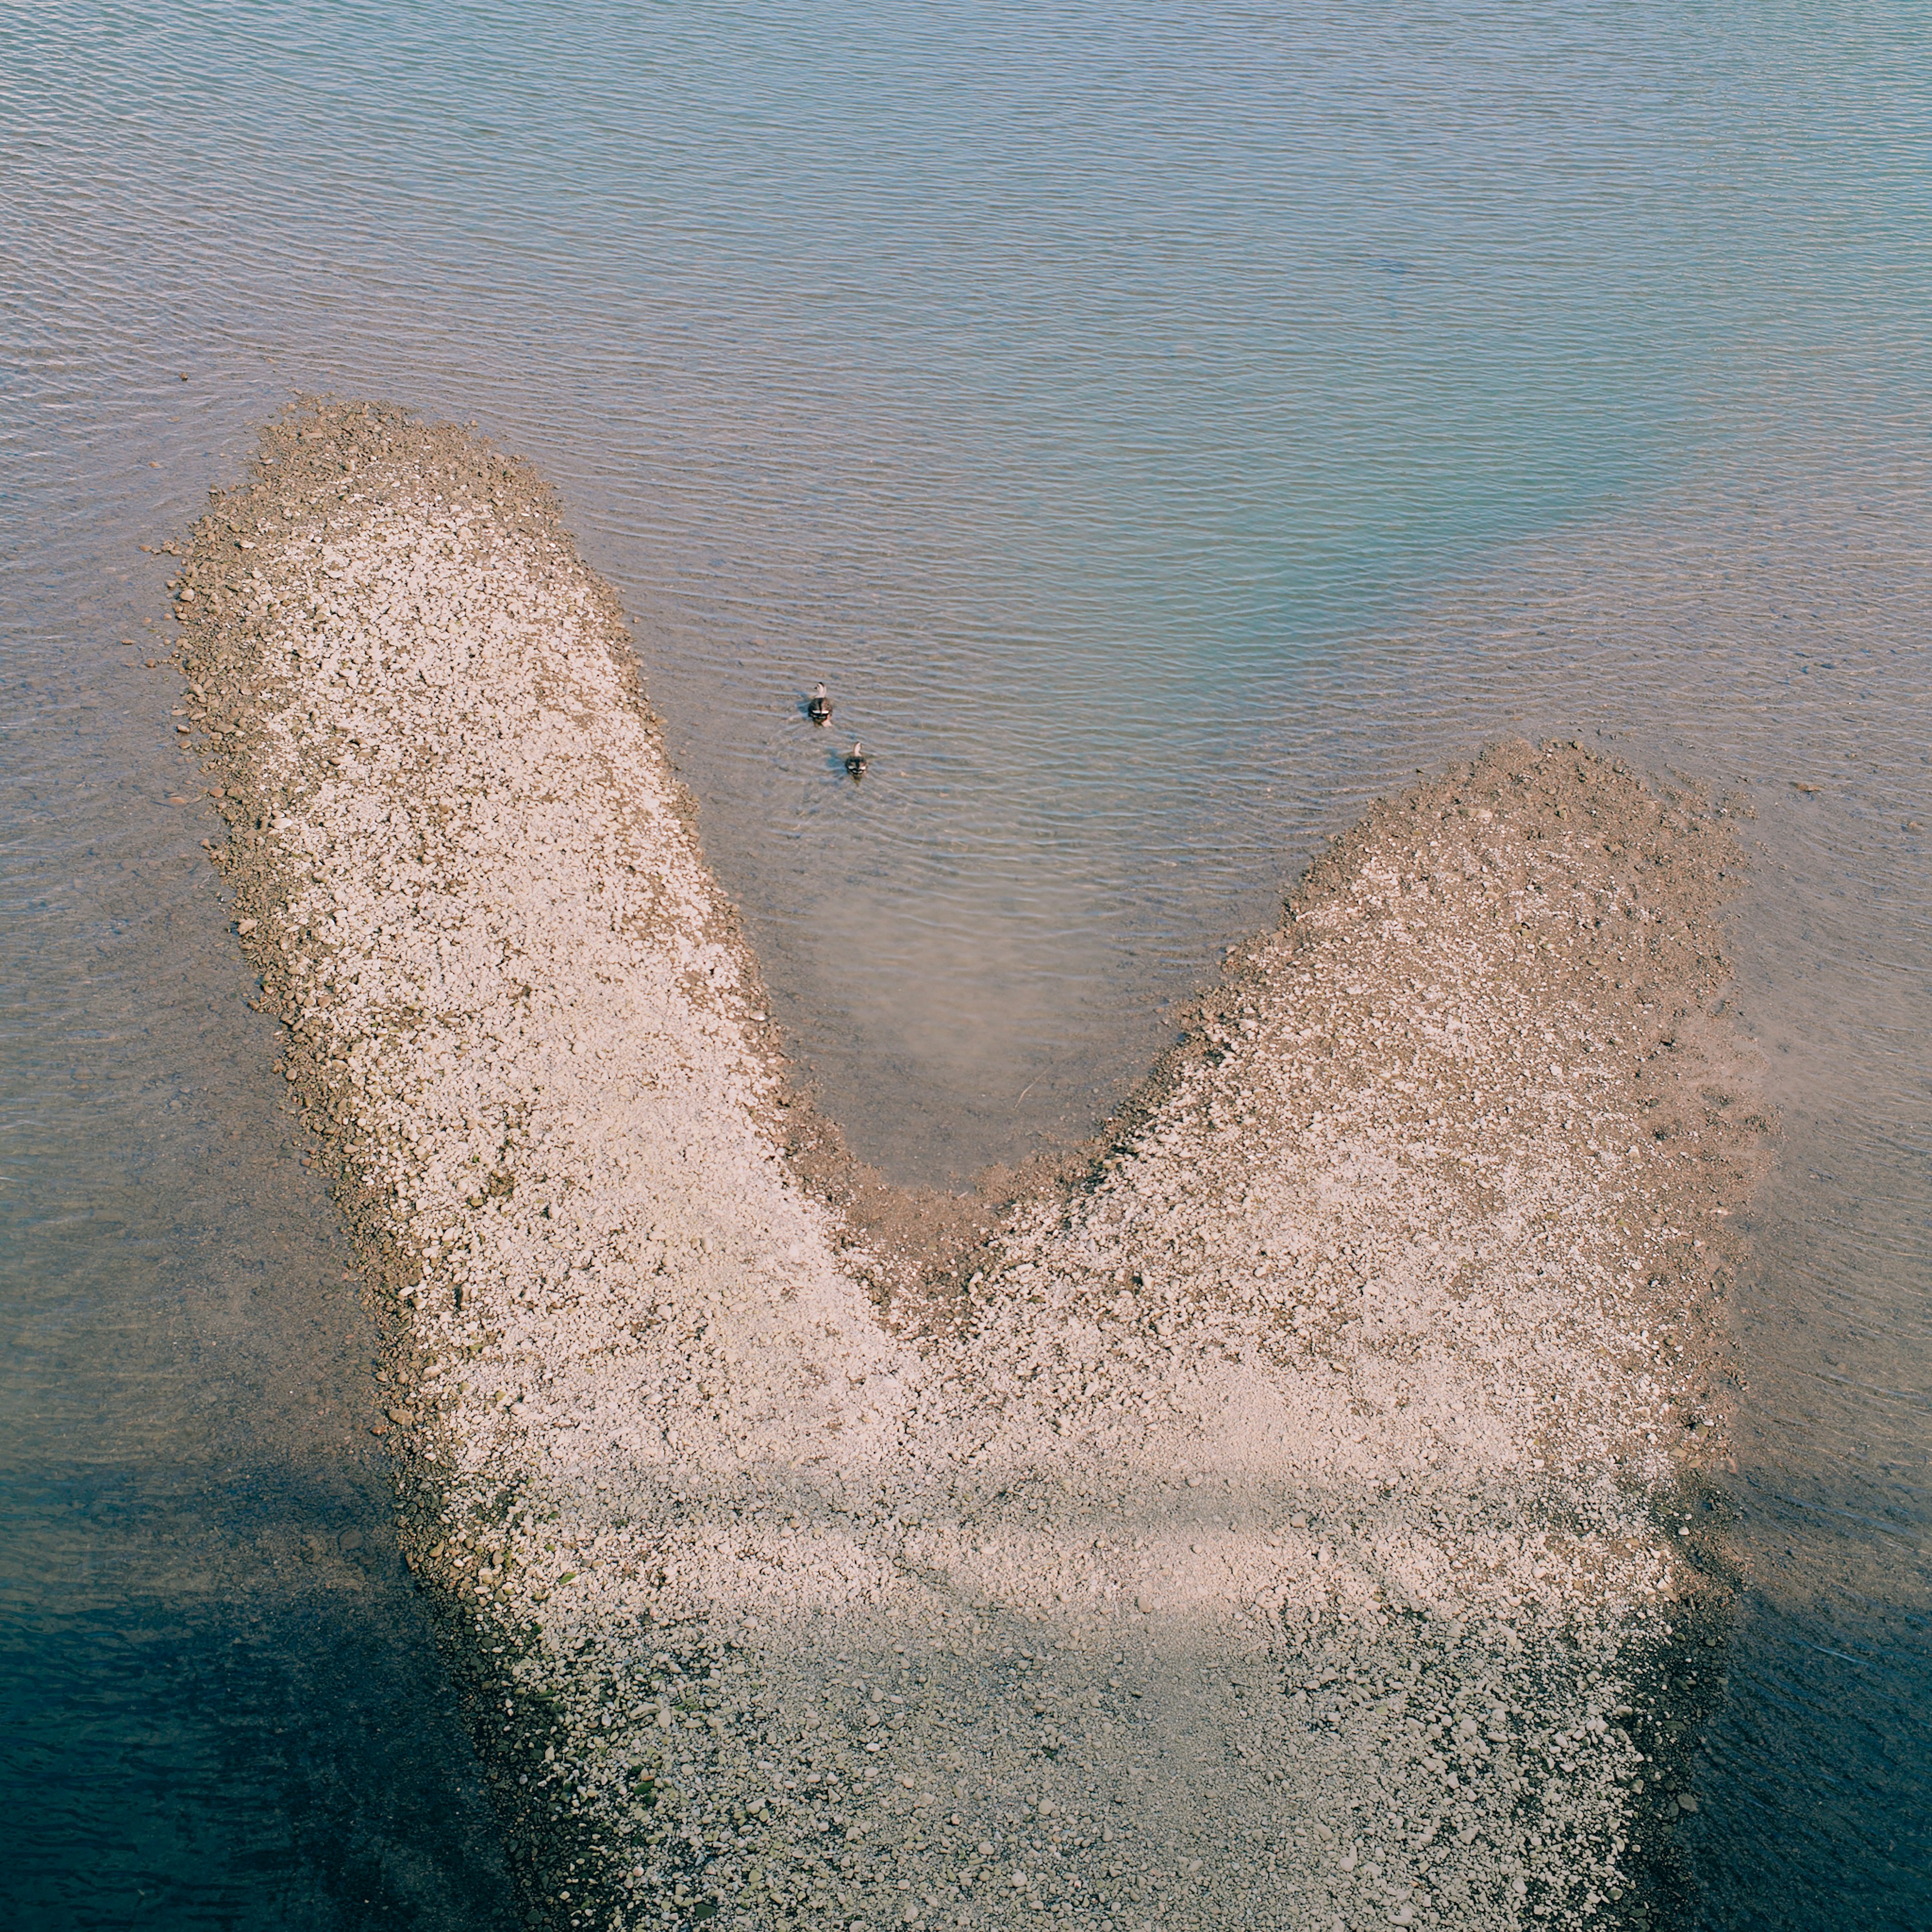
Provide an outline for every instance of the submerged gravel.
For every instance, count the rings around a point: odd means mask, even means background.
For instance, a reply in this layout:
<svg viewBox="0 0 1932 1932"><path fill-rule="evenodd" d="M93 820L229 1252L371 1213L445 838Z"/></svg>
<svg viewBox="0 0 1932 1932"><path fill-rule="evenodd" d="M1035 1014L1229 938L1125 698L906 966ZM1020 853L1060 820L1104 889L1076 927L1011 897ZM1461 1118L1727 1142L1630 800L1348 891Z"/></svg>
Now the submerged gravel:
<svg viewBox="0 0 1932 1932"><path fill-rule="evenodd" d="M1308 872L1278 928L1246 946L1087 1166L1012 1202L958 1269L916 1271L847 1210L852 1190L787 1160L796 1100L733 913L709 872L642 693L622 613L578 556L538 480L476 439L374 406L304 405L267 433L256 470L199 526L180 581L192 742L223 802L240 939L287 1028L283 1070L320 1140L391 1325L388 1416L406 1548L450 1630L532 1923L594 1926L1638 1924L1670 1910L1669 1821L1684 1808L1693 1719L1718 1678L1729 1597L1715 1472L1728 1456L1723 1303L1738 1260L1730 1227L1763 1131L1730 1029L1714 914L1740 863L1724 818L1569 745L1502 746L1378 808Z"/></svg>

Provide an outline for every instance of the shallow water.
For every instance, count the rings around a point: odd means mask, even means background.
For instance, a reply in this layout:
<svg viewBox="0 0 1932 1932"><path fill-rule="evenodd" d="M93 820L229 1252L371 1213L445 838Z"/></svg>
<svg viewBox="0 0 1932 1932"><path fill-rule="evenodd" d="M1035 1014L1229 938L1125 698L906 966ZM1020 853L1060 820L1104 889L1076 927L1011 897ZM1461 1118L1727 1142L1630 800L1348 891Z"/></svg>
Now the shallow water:
<svg viewBox="0 0 1932 1932"><path fill-rule="evenodd" d="M0 1588L0 1785L8 1815L8 1922L23 1926L484 1926L506 1924L502 1860L455 1704L394 1544L385 1471L367 1433L373 1332L344 1267L333 1209L299 1163L301 1135L270 1078L266 1022L248 1012L193 817L160 801L187 778L127 695L130 675L74 635L72 607L124 628L128 594L103 584L125 529L118 505L68 535L72 579L50 571L6 618L8 720L0 883L9 938L0 1111L0 1252L6 1283Z"/></svg>
<svg viewBox="0 0 1932 1932"><path fill-rule="evenodd" d="M170 686L113 640L158 628L161 567L134 549L177 532L296 388L397 396L475 419L558 481L572 525L639 618L640 647L710 848L754 930L776 1008L860 1152L904 1178L958 1184L986 1161L1078 1135L1168 1038L1180 1000L1222 944L1270 918L1319 838L1418 768L1505 730L1577 736L1750 802L1754 885L1737 910L1738 998L1786 1130L1748 1288L1740 1491L1757 1570L1688 1852L1695 1923L1872 1926L1924 1922L1932 1812L1925 1798L1929 1100L1926 54L1910 8L764 9L694 16L571 4L528 21L445 7L0 11L6 379L9 1804L27 1822L40 1922L362 1916L358 1874L394 1876L394 1910L471 1922L494 1858L447 1694L392 1561L286 1554L347 1526L378 1545L385 1498L308 1395L347 1391L360 1334L329 1209L286 1152L259 1036L167 743ZM393 1769L372 1784L367 1712L388 1713ZM856 790L837 767L849 730L874 762ZM798 701L823 676L838 703L816 733Z"/></svg>

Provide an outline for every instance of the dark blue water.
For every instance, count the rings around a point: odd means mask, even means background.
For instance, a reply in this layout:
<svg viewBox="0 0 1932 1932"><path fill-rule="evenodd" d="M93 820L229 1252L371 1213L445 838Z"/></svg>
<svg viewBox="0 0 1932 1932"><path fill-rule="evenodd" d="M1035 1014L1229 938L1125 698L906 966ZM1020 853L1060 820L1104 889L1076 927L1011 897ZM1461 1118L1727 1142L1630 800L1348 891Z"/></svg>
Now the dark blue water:
<svg viewBox="0 0 1932 1932"><path fill-rule="evenodd" d="M637 9L566 3L534 14L434 5L0 9L0 891L9 919L1 1060L8 1768L34 1922L478 1920L502 1897L484 1813L428 1640L381 1537L385 1477L344 1424L368 1348L326 1202L295 1164L196 844L161 674L139 673L164 568L134 548L177 532L295 389L382 394L484 426L555 478L591 559L622 587L712 855L756 933L781 1018L861 1152L904 1178L946 1182L1082 1129L1130 1082L1218 947L1261 921L1312 844L1378 790L1503 730L1582 736L1750 803L1759 872L1736 920L1740 1004L1786 1126L1739 1322L1752 1368L1738 1483L1754 1584L1688 1846L1697 1924L1868 1927L1931 1922L1926 1618L1932 1100L1928 1092L1928 50L1911 6ZM820 676L874 761L855 794L796 710Z"/></svg>

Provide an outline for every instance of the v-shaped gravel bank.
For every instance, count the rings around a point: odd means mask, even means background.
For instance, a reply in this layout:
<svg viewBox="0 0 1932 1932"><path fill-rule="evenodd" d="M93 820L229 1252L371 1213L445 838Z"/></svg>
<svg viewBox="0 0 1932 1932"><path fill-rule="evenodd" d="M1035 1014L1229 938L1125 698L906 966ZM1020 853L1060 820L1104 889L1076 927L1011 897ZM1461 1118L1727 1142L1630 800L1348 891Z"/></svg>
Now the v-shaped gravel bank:
<svg viewBox="0 0 1932 1932"><path fill-rule="evenodd" d="M1502 747L1375 811L1301 881L1280 928L1250 944L1084 1172L1016 1202L950 1286L870 1247L840 1195L788 1160L793 1100L758 980L641 694L626 624L530 474L473 438L362 405L302 408L267 433L256 470L199 526L180 583L189 719L226 817L241 941L286 1025L285 1072L319 1136L392 1326L389 1412L406 1549L461 1643L475 1724L534 1918L556 1926L1598 1924L1643 1922L1668 1897L1667 1837L1727 1602L1712 1467L1726 1456L1722 1301L1757 1122L1725 1021L1714 912L1739 862L1722 820L1568 746Z"/></svg>

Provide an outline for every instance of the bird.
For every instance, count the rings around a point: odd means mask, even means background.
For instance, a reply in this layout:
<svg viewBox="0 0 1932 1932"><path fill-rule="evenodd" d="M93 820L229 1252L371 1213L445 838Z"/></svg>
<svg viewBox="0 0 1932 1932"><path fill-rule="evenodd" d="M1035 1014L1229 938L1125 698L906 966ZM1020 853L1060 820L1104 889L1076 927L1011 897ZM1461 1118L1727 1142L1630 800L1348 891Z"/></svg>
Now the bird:
<svg viewBox="0 0 1932 1932"><path fill-rule="evenodd" d="M863 751L862 743L856 740L851 751L846 756L844 761L846 772L855 781L862 778L868 766L868 760Z"/></svg>
<svg viewBox="0 0 1932 1932"><path fill-rule="evenodd" d="M833 706L823 682L818 682L814 687L806 707L808 716L814 724L822 725L828 722L832 713Z"/></svg>

